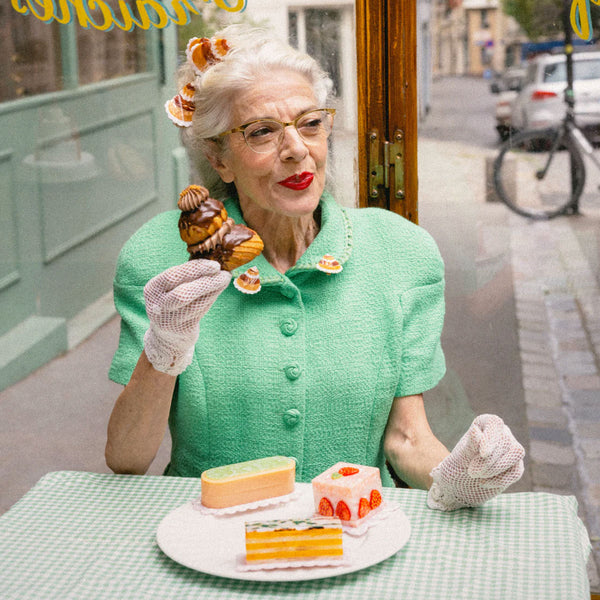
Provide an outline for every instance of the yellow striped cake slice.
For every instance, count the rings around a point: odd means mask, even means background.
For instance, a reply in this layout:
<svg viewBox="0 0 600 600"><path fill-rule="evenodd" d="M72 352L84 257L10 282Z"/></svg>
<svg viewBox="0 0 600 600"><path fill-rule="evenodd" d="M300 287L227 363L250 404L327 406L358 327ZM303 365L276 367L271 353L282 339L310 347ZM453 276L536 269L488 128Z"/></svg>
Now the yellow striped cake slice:
<svg viewBox="0 0 600 600"><path fill-rule="evenodd" d="M341 521L337 518L332 518L318 516L306 519L280 519L274 520L245 522L246 561L255 564L259 562L286 561L321 559L343 559L342 532Z"/></svg>

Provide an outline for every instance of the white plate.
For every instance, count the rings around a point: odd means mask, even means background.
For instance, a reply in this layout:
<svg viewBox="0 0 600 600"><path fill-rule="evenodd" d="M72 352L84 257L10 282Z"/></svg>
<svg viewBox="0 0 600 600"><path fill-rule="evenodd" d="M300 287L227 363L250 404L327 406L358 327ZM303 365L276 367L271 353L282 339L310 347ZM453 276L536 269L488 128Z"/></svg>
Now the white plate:
<svg viewBox="0 0 600 600"><path fill-rule="evenodd" d="M410 522L402 510L393 510L386 519L370 528L361 538L343 534L344 552L350 556L349 563L336 566L275 569L252 571L242 571L236 568L236 564L245 553L245 521L284 518L306 518L314 514L314 507L311 484L297 484L301 489L299 496L288 504L220 517L205 515L194 509L190 501L168 514L159 525L157 532L157 542L162 551L173 560L189 568L212 575L237 579L261 581L296 581L326 578L357 571L378 563L392 556L407 543L411 532Z"/></svg>

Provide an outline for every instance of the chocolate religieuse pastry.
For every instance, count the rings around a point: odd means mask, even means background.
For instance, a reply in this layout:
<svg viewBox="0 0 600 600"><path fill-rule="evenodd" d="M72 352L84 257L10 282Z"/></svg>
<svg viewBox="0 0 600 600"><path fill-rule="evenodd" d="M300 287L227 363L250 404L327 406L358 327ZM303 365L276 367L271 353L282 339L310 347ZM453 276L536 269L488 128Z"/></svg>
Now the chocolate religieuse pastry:
<svg viewBox="0 0 600 600"><path fill-rule="evenodd" d="M249 262L261 253L264 247L262 240L256 232L245 225L237 224L228 215L223 203L210 197L207 189L198 185L190 185L181 192L178 204L181 213L178 225L181 238L187 244L190 260L200 258L214 260L220 263L222 269L230 271Z"/></svg>

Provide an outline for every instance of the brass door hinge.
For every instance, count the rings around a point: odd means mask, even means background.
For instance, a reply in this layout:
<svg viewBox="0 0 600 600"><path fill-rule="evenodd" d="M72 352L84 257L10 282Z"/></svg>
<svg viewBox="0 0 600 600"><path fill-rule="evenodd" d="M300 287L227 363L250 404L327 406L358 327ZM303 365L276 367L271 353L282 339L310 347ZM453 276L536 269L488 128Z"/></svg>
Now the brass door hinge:
<svg viewBox="0 0 600 600"><path fill-rule="evenodd" d="M403 200L405 196L404 185L404 136L402 130L396 129L393 137L393 141L381 140L377 129L373 129L369 135L369 197L376 200L381 196L378 187L382 186L386 189L390 189L390 193L397 199ZM390 176L390 171L393 167L393 176Z"/></svg>

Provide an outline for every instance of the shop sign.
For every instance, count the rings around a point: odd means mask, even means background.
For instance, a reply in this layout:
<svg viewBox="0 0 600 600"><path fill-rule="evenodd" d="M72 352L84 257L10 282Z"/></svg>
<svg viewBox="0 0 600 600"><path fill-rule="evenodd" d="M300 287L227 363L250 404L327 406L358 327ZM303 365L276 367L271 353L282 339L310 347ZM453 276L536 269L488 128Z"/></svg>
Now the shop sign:
<svg viewBox="0 0 600 600"><path fill-rule="evenodd" d="M201 13L190 0L166 0L162 3L158 0L135 0L138 18L134 16L130 4L124 0L119 0L117 12L103 0L11 0L12 7L19 13L25 15L29 14L46 23L54 21L65 24L75 21L83 28L91 28L103 31L111 31L114 27L129 32L135 27L147 30L151 27L161 29L171 24L184 25L190 23L190 12L197 15ZM246 7L247 0L213 0L216 6L228 12L242 12ZM203 0L206 4L212 0Z"/></svg>

